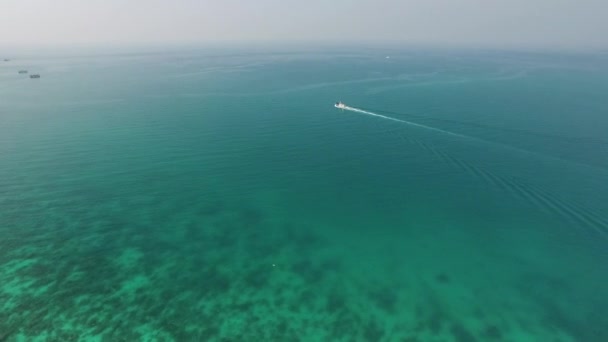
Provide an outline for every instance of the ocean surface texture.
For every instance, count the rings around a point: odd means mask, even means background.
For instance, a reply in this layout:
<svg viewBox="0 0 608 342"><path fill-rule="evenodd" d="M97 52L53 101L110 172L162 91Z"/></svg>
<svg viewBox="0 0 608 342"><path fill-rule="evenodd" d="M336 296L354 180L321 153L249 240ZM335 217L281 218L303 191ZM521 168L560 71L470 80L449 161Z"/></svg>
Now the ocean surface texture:
<svg viewBox="0 0 608 342"><path fill-rule="evenodd" d="M608 341L608 54L484 52L366 48L322 49L193 49L50 53L4 50L0 60L0 341L548 341ZM17 72L22 69L42 75L38 80ZM344 101L347 110L334 108L335 101Z"/></svg>

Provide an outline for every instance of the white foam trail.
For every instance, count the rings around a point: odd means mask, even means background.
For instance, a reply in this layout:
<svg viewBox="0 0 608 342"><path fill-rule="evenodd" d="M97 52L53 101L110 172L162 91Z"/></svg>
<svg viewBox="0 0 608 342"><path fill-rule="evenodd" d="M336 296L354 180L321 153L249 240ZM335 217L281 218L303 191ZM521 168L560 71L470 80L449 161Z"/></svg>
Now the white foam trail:
<svg viewBox="0 0 608 342"><path fill-rule="evenodd" d="M478 139L472 137L452 132L433 127L404 120L394 118L378 114L353 107L345 106L343 110L347 110L360 113L382 118L385 119L398 122L433 131L454 136L461 138L472 139Z"/></svg>
<svg viewBox="0 0 608 342"><path fill-rule="evenodd" d="M571 160L539 153L497 142L490 141L480 138L461 134L429 126L408 121L394 118L367 111L353 107L344 106L344 110L360 113L392 121L398 122L436 132L456 137L479 142L504 148L513 151L525 154L532 156L545 158L576 165L597 170L600 170L604 172L608 171L608 169L593 165L586 164Z"/></svg>

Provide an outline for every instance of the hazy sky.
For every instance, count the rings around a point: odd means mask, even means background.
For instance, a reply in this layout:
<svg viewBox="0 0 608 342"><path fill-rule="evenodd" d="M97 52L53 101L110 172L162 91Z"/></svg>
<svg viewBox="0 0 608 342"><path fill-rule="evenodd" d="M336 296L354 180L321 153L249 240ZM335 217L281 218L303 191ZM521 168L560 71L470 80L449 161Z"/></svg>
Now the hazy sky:
<svg viewBox="0 0 608 342"><path fill-rule="evenodd" d="M440 45L521 46L608 47L608 0L213 0L0 0L0 43L48 44L95 43L188 43L192 42L287 41L393 41L407 43Z"/></svg>

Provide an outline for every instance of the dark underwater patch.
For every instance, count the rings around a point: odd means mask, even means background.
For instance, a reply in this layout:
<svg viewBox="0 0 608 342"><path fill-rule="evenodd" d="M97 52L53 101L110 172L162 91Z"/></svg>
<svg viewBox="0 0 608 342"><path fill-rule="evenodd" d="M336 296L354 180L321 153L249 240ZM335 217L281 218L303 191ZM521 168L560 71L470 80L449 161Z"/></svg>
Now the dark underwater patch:
<svg viewBox="0 0 608 342"><path fill-rule="evenodd" d="M501 340L503 335L501 331L497 326L493 325L487 325L484 330L482 335L485 340Z"/></svg>
<svg viewBox="0 0 608 342"><path fill-rule="evenodd" d="M447 274L442 272L442 273L437 274L435 278L438 283L442 284L446 284L450 283L451 279L450 278Z"/></svg>
<svg viewBox="0 0 608 342"><path fill-rule="evenodd" d="M451 327L450 331L456 342L477 342L477 340L475 336L462 325L460 323L454 322Z"/></svg>
<svg viewBox="0 0 608 342"><path fill-rule="evenodd" d="M389 314L394 314L397 312L398 302L399 298L396 291L390 287L382 287L370 291L369 296L370 300L378 307L383 311Z"/></svg>
<svg viewBox="0 0 608 342"><path fill-rule="evenodd" d="M366 341L379 341L383 338L384 334L383 330L378 324L375 320L372 320L367 323L368 324L364 327L363 336Z"/></svg>

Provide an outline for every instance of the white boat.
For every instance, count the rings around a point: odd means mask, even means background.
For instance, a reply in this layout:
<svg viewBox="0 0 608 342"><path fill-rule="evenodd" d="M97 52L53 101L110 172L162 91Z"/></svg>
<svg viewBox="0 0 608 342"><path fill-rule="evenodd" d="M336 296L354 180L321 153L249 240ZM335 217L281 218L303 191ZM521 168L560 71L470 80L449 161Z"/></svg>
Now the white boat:
<svg viewBox="0 0 608 342"><path fill-rule="evenodd" d="M341 109L345 109L346 107L346 105L340 101L334 104L336 105L333 105L337 108Z"/></svg>

